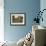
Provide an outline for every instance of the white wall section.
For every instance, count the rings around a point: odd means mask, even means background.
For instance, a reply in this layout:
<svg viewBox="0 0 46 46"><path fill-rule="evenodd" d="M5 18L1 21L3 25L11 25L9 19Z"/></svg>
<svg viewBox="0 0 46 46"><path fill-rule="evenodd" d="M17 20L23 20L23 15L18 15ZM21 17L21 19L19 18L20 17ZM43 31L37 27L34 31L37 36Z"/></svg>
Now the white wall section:
<svg viewBox="0 0 46 46"><path fill-rule="evenodd" d="M3 42L4 40L4 0L0 0L0 42Z"/></svg>

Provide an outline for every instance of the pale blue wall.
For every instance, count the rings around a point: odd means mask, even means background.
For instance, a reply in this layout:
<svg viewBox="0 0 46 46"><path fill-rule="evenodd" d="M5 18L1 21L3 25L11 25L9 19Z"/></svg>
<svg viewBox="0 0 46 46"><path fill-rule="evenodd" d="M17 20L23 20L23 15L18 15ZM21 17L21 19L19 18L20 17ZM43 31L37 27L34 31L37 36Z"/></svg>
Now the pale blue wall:
<svg viewBox="0 0 46 46"><path fill-rule="evenodd" d="M43 16L43 21L44 22L40 21L40 25L44 26L45 28L46 26L46 10L43 12L42 18ZM40 3L40 10L43 11L41 10L46 9L46 4L46 0L41 0Z"/></svg>
<svg viewBox="0 0 46 46"><path fill-rule="evenodd" d="M5 30L4 34L5 38L4 36L5 40L12 41L17 41L21 38L25 36L25 34L26 34L30 31L32 30L32 22L34 18L35 16L36 18L36 16L35 12L39 11L40 7L40 0L4 0L4 27L5 25L4 30ZM26 25L24 26L10 26L10 13L14 12L12 13L19 12L25 12L26 14Z"/></svg>

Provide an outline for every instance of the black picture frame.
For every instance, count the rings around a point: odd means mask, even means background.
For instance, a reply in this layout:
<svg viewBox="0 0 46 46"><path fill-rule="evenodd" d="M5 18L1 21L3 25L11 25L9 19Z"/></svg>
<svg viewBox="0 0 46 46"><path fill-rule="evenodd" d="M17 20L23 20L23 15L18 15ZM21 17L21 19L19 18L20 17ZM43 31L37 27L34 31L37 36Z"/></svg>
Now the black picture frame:
<svg viewBox="0 0 46 46"><path fill-rule="evenodd" d="M26 13L10 13L10 25L17 26L22 26L26 25Z"/></svg>

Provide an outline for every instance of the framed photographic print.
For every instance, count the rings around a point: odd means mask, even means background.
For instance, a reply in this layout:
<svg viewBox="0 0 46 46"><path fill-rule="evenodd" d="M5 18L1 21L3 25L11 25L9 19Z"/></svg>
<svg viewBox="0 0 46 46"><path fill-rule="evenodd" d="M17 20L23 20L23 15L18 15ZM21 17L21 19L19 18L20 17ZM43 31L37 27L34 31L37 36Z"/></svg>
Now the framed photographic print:
<svg viewBox="0 0 46 46"><path fill-rule="evenodd" d="M25 21L26 17L25 18L26 14L24 13L11 13L10 16L10 24L13 25L25 25L26 23L25 24L26 19Z"/></svg>

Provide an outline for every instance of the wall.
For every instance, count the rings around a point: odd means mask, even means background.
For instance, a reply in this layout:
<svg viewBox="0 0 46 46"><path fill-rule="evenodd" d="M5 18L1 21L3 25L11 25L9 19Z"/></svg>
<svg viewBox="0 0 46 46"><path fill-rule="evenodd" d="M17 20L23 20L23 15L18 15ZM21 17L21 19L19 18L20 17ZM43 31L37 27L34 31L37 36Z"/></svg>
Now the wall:
<svg viewBox="0 0 46 46"><path fill-rule="evenodd" d="M4 4L3 0L0 0L0 42L4 41Z"/></svg>
<svg viewBox="0 0 46 46"><path fill-rule="evenodd" d="M36 12L38 12L40 9L40 0L4 0L4 34L5 40L10 41L17 41L21 38L25 36L28 32L32 30L32 26L34 17L36 17L35 11ZM26 25L24 26L11 26L10 23L10 13L16 13L17 12L23 12L21 13L25 12L26 14Z"/></svg>
<svg viewBox="0 0 46 46"><path fill-rule="evenodd" d="M46 10L43 12L42 18L43 16L43 23L41 20L40 25L41 25L46 27L46 19L45 21L46 17ZM46 9L46 4L46 0L41 0L40 3L40 7L41 11L44 9Z"/></svg>

